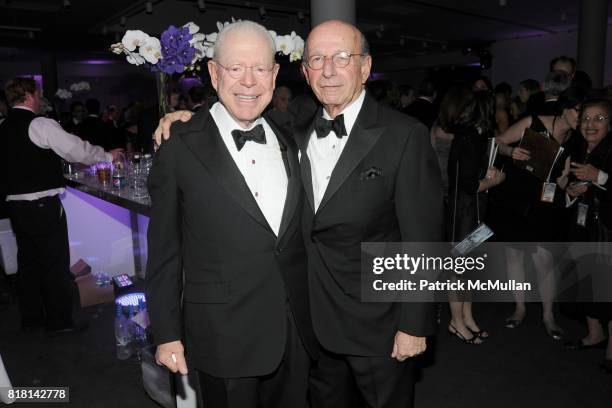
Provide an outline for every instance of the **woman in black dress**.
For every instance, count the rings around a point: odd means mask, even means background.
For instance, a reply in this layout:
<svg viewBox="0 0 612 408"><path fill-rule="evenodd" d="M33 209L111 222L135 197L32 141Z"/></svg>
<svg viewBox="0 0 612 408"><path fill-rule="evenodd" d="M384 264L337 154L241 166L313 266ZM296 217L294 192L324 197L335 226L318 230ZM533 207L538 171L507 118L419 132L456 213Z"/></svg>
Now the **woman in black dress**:
<svg viewBox="0 0 612 408"><path fill-rule="evenodd" d="M612 103L605 99L595 99L584 102L579 123L582 136L568 151L569 157L566 164L565 176L560 182L560 186L564 188L568 196L568 203L571 213L569 220L569 239L574 242L610 242L612 238L612 140L611 129ZM583 338L565 345L570 349L607 348L602 367L608 372L612 372L612 303L603 303L594 302L583 304L589 333ZM599 263L593 270L609 272L612 270L611 253L598 253L595 261ZM578 215L581 209L586 212L586 217L579 219ZM607 326L608 339L606 342L605 326ZM596 283L597 277L593 276L594 285L603 283Z"/></svg>
<svg viewBox="0 0 612 408"><path fill-rule="evenodd" d="M487 149L488 139L494 137L495 123L495 101L491 93L486 91L469 92L464 95L456 116L446 115L442 123L447 132L454 134L450 148L448 164L449 186L449 242L459 242L477 227L484 218L487 201L486 191L504 181L504 174L493 168L488 168L488 160ZM466 295L449 292L449 301L451 313L451 320L448 327L449 332L468 344L479 344L489 335L476 322L472 313L472 303Z"/></svg>
<svg viewBox="0 0 612 408"><path fill-rule="evenodd" d="M524 262L525 252L530 252L537 274L539 292L543 302L543 324L549 336L556 340L562 339L562 331L556 323L553 310L553 303L556 287L553 255L545 243L563 240L564 206L559 198L562 194L556 193L557 199L552 203L541 201L543 182L531 174L519 168L512 163L508 163L503 170L507 173L507 179L502 188L503 193L498 196L495 212L490 222L497 241L515 243L534 242L533 249L529 251L509 245L506 250L508 278L523 282L525 275ZM525 129L529 128L557 141L562 146L577 127L578 110L585 97L584 91L577 88L569 88L560 96L558 103L562 113L557 116L528 116L516 123L501 135L496 138L499 145L499 153L516 161L529 160L530 152L518 146ZM514 314L506 320L506 327L515 328L521 324L526 314L524 292L515 293L516 306ZM557 163L558 172L552 172L548 181L554 183L560 174L564 163Z"/></svg>

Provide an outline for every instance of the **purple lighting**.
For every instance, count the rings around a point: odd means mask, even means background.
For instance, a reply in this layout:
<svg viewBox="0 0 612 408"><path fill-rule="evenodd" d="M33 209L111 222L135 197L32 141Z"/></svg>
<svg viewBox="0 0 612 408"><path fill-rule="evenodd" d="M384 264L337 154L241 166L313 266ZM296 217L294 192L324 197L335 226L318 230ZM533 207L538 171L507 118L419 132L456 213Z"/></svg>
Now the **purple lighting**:
<svg viewBox="0 0 612 408"><path fill-rule="evenodd" d="M117 62L118 61L106 60L99 60L94 59L90 60L84 60L77 62L81 64L92 65L103 65L116 64Z"/></svg>

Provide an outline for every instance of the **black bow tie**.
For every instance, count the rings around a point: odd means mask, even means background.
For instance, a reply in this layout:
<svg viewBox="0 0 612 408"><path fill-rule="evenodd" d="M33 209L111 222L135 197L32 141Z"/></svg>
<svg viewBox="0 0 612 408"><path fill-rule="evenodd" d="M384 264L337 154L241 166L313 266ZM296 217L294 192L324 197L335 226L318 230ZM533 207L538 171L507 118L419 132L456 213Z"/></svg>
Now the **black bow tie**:
<svg viewBox="0 0 612 408"><path fill-rule="evenodd" d="M247 141L253 141L260 144L266 144L265 130L261 124L258 124L250 130L246 131L236 129L231 132L238 150L239 151L242 149Z"/></svg>
<svg viewBox="0 0 612 408"><path fill-rule="evenodd" d="M315 131L318 138L324 138L333 130L338 138L342 138L342 137L347 135L346 129L344 123L344 118L342 113L332 120L328 120L319 115L315 120Z"/></svg>

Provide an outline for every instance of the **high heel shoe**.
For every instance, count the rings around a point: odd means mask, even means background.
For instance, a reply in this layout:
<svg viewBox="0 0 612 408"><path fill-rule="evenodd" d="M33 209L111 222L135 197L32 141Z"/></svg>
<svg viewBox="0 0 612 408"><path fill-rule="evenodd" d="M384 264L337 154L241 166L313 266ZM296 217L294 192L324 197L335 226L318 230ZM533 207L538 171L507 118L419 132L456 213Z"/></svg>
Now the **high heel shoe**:
<svg viewBox="0 0 612 408"><path fill-rule="evenodd" d="M507 328L514 329L520 326L524 320L526 316L518 317L513 316L511 317L506 319L505 321L505 325Z"/></svg>
<svg viewBox="0 0 612 408"><path fill-rule="evenodd" d="M472 337L468 338L467 338L460 332L450 323L449 322L449 326L448 331L449 335L454 336L466 344L471 344L478 345L482 344L482 340L478 336L474 335ZM478 343L477 340L481 340Z"/></svg>
<svg viewBox="0 0 612 408"><path fill-rule="evenodd" d="M554 327L550 327L545 323L543 323L544 326L547 333L553 340L558 341L563 339L563 332L560 328Z"/></svg>
<svg viewBox="0 0 612 408"><path fill-rule="evenodd" d="M475 331L470 328L466 326L471 333L475 336L482 339L485 339L490 337L490 333L488 331L481 329L477 331Z"/></svg>

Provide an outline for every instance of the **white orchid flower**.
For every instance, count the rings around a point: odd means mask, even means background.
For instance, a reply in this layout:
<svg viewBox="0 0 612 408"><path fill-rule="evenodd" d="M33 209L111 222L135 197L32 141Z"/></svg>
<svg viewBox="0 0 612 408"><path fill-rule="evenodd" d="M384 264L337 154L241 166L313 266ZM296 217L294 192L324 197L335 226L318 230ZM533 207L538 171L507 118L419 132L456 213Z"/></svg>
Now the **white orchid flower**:
<svg viewBox="0 0 612 408"><path fill-rule="evenodd" d="M80 81L82 82L75 83L70 86L70 90L74 92L84 91L87 90L91 90L90 84L89 83L85 81Z"/></svg>
<svg viewBox="0 0 612 408"><path fill-rule="evenodd" d="M303 39L299 36L295 36L293 39L293 51L295 52L299 52L300 58L303 53L304 47L305 47L305 43Z"/></svg>
<svg viewBox="0 0 612 408"><path fill-rule="evenodd" d="M204 42L206 39L206 35L202 33L195 33L197 34L193 34L193 36L191 40L190 39L189 44L193 46L194 44Z"/></svg>
<svg viewBox="0 0 612 408"><path fill-rule="evenodd" d="M61 99L65 99L63 100L69 99L72 97L72 93L66 89L60 88L56 91L55 96L56 96Z"/></svg>
<svg viewBox="0 0 612 408"><path fill-rule="evenodd" d="M121 42L113 44L110 47L111 51L116 54L122 54L125 52L125 48Z"/></svg>
<svg viewBox="0 0 612 408"><path fill-rule="evenodd" d="M142 31L138 30L127 30L122 40L122 43L126 50L132 52L138 47L145 43L145 42L149 36Z"/></svg>
<svg viewBox="0 0 612 408"><path fill-rule="evenodd" d="M212 59L214 56L214 46L210 45L211 46L205 46L205 54L206 58Z"/></svg>
<svg viewBox="0 0 612 408"><path fill-rule="evenodd" d="M189 29L189 33L193 35L194 34L198 32L200 28L199 26L192 22L189 22L184 25L183 26L183 27L187 27Z"/></svg>
<svg viewBox="0 0 612 408"><path fill-rule="evenodd" d="M139 47L139 54L148 62L152 64L156 64L162 56L161 51L161 44L159 39L155 37L148 37L144 44Z"/></svg>
<svg viewBox="0 0 612 408"><path fill-rule="evenodd" d="M218 34L217 32L212 32L214 33L207 34L206 37L206 41L207 41L214 44L216 42Z"/></svg>
<svg viewBox="0 0 612 408"><path fill-rule="evenodd" d="M132 52L128 52L128 53L126 58L129 63L135 65L141 65L145 63L145 61L144 57L137 53Z"/></svg>
<svg viewBox="0 0 612 408"><path fill-rule="evenodd" d="M283 36L277 36L276 41L276 46L277 52L281 52L284 55L289 55L293 50L293 42L290 35L285 35Z"/></svg>

